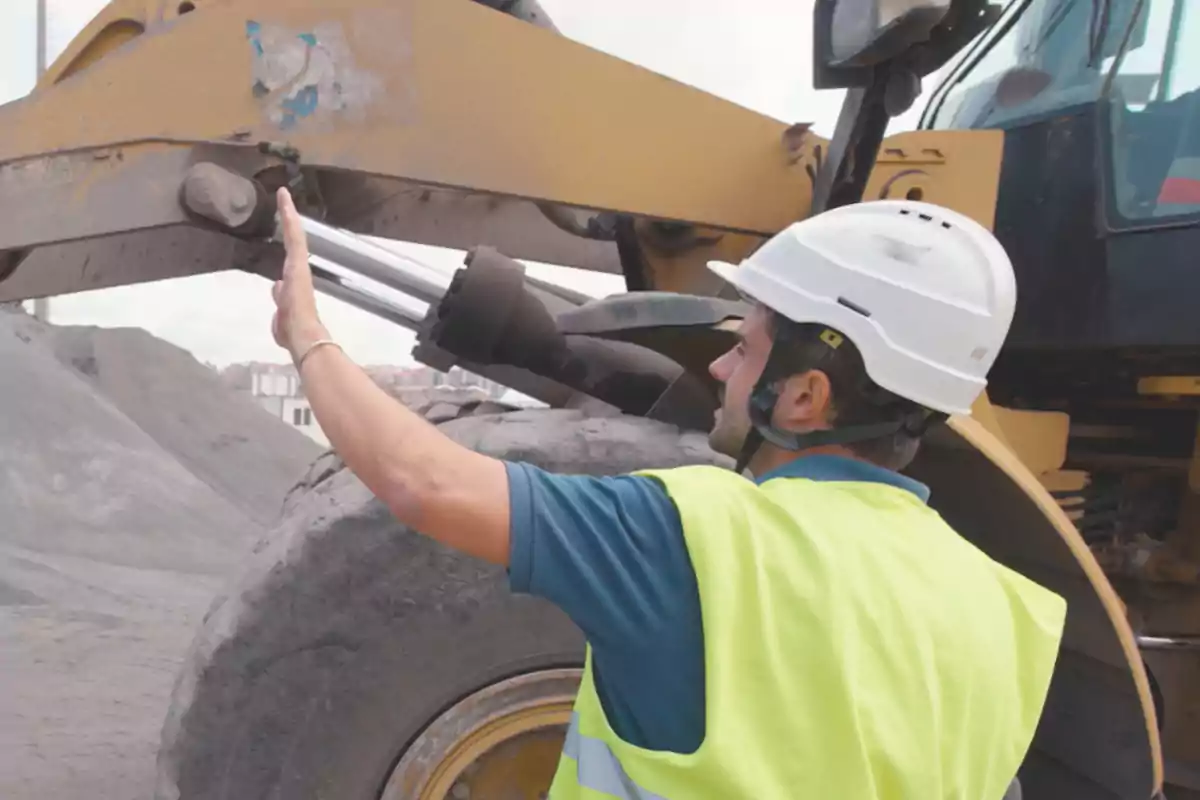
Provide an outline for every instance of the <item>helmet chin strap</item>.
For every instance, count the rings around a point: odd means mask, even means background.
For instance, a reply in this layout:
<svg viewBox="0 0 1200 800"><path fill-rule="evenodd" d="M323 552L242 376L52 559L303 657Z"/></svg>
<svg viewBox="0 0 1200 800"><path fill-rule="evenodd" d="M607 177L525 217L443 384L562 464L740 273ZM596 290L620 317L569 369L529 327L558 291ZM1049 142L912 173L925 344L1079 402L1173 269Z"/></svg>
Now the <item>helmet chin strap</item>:
<svg viewBox="0 0 1200 800"><path fill-rule="evenodd" d="M765 440L756 425L750 428L745 437L734 469L739 475L743 473L747 467L749 462Z"/></svg>
<svg viewBox="0 0 1200 800"><path fill-rule="evenodd" d="M795 452L821 446L853 443L893 436L902 431L914 438L920 438L933 424L945 420L948 415L927 409L917 409L891 420L829 429L819 429L801 433L779 429L771 421L778 399L777 382L787 376L776 374L781 372L780 341L775 341L772 345L766 364L750 396L748 407L751 428L747 433L734 469L740 474L744 471L753 457L765 442L782 449ZM820 368L820 359L809 368ZM786 337L789 332L781 331L780 335Z"/></svg>
<svg viewBox="0 0 1200 800"><path fill-rule="evenodd" d="M741 473L764 442L784 450L799 451L826 445L847 444L892 436L904 429L911 429L914 423L926 424L926 415L918 413L893 420L841 428L819 429L801 433L783 430L773 425L770 418L779 396L773 386L756 388L749 401L749 415L752 427L747 434L735 470Z"/></svg>

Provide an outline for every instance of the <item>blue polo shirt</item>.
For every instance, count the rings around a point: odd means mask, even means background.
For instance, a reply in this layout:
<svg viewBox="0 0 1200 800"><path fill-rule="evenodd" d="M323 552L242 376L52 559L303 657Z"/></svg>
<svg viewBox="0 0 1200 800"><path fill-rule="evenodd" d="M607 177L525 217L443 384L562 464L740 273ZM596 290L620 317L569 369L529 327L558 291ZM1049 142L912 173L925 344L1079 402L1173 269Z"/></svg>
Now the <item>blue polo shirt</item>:
<svg viewBox="0 0 1200 800"><path fill-rule="evenodd" d="M552 474L526 463L508 462L511 514L510 584L513 591L542 597L562 609L583 632L592 648L595 686L614 732L629 743L647 750L692 753L703 742L705 709L703 635L699 595L677 508L659 481L647 476L602 477ZM857 459L823 454L803 456L761 477L757 483L780 478L886 483L907 489L926 501L929 493L926 486L898 473Z"/></svg>

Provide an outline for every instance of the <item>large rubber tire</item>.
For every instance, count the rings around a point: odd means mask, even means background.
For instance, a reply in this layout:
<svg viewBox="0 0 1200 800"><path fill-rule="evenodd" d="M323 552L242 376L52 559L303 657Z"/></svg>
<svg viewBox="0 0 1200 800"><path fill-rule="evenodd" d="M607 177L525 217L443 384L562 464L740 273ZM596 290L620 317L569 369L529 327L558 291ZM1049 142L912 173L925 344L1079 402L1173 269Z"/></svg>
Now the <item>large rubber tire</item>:
<svg viewBox="0 0 1200 800"><path fill-rule="evenodd" d="M438 712L477 688L532 669L579 665L583 638L565 616L545 602L508 592L504 571L452 551L399 525L352 475L327 458L315 466L305 492L291 496L283 521L261 545L234 587L211 606L177 682L164 728L156 797L174 800L237 800L329 798L361 800L374 799L406 746ZM702 463L731 464L711 451L703 436L635 417L589 418L579 411L534 410L459 418L440 426L454 439L490 456L527 461L554 471L610 475L644 467Z"/></svg>

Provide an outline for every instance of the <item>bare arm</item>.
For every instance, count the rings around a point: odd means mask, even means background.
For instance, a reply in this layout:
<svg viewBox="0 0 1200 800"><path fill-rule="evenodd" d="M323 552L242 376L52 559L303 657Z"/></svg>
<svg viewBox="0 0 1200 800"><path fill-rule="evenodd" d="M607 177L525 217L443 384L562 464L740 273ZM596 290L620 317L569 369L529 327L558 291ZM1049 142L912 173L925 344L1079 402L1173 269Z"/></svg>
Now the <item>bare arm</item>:
<svg viewBox="0 0 1200 800"><path fill-rule="evenodd" d="M462 447L381 389L337 347L322 346L310 351L300 366L301 381L318 423L345 464L404 524L451 547L498 564L507 565L509 557L510 517L507 471L503 463ZM315 342L329 337L318 318L305 238L289 193L281 189L278 200L288 254L282 279L273 290L278 308L274 325L275 340L297 359Z"/></svg>

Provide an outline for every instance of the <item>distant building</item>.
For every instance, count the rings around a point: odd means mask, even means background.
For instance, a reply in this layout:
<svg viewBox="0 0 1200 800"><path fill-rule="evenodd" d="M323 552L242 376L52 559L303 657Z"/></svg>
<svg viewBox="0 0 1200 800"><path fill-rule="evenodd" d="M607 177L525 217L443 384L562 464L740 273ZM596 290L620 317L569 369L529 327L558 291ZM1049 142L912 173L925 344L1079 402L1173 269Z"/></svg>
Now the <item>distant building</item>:
<svg viewBox="0 0 1200 800"><path fill-rule="evenodd" d="M316 420L302 389L298 374L292 365L250 362L231 365L220 371L221 380L231 389L251 395L258 404L278 418L326 446L330 443ZM446 374L425 366L398 366L376 365L364 369L377 385L409 407L420 410L434 402L466 393L480 400L496 400L514 394L507 387L456 367Z"/></svg>
<svg viewBox="0 0 1200 800"><path fill-rule="evenodd" d="M327 446L329 442L314 417L310 406L301 388L299 377L292 365L252 363L243 365L234 365L222 373L228 385L238 390L248 392L259 405L286 423L296 428L318 442Z"/></svg>
<svg viewBox="0 0 1200 800"><path fill-rule="evenodd" d="M364 369L378 385L398 397L406 390L439 388L466 389L476 390L488 399L496 399L507 391L507 387L458 367L453 367L447 374L425 366L371 366Z"/></svg>

